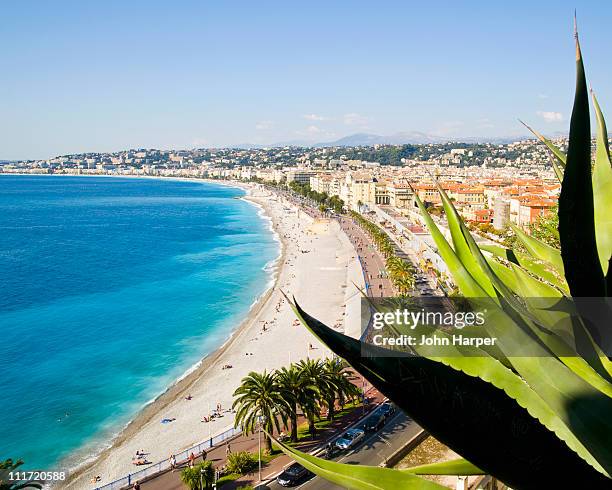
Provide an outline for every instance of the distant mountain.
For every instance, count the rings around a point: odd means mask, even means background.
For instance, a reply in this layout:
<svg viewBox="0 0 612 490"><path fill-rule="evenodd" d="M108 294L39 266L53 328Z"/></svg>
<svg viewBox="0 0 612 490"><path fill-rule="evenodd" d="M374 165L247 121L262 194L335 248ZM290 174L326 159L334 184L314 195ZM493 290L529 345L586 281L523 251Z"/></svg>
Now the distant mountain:
<svg viewBox="0 0 612 490"><path fill-rule="evenodd" d="M347 136L334 141L314 144L315 147L346 146L369 146L379 144L399 145L406 144L436 144L450 142L481 143L507 143L526 138L528 136L502 137L443 137L416 131L408 131L406 132L400 132L386 136L364 133L359 133Z"/></svg>
<svg viewBox="0 0 612 490"><path fill-rule="evenodd" d="M262 144L239 144L230 146L233 148L251 148L255 149L283 147L289 146L302 147L314 147L318 148L327 147L339 147L370 146L379 144L394 145L417 144L436 144L453 142L474 144L479 143L506 144L525 139L534 138L529 134L513 136L489 137L445 137L418 131L404 131L385 136L368 133L357 133L332 141L314 143L306 140L294 140L274 143L266 145ZM568 135L561 132L557 132L548 136L553 138Z"/></svg>

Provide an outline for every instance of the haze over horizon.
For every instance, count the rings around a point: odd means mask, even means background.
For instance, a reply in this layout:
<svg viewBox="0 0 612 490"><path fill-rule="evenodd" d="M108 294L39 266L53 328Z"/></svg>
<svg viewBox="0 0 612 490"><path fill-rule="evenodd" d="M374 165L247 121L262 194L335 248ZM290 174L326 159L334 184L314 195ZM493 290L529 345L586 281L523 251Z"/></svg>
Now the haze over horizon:
<svg viewBox="0 0 612 490"><path fill-rule="evenodd" d="M187 0L172 3L135 1L128 5L114 0L105 2L22 2L0 6L5 25L0 35L0 50L7 75L0 80L2 116L0 123L0 160L34 159L72 153L116 151L131 148L179 149L289 143L311 144L334 141L355 134L393 135L412 131L442 139L519 137L527 134L516 118L521 118L548 135L567 132L574 91L573 1L530 3L522 0L506 6L476 0L460 6L448 1L420 4L384 0L374 8L370 2L253 3L244 1L216 4ZM612 96L606 82L612 74L607 49L612 5L593 1L582 2L577 13L588 76L605 113Z"/></svg>

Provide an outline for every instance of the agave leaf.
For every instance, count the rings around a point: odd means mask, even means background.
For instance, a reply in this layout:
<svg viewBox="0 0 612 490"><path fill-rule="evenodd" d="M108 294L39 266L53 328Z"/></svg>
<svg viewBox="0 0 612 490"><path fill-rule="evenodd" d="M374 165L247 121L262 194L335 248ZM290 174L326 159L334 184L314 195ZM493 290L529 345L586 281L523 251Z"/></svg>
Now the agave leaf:
<svg viewBox="0 0 612 490"><path fill-rule="evenodd" d="M488 320L484 326L491 336L496 338L500 347L520 375L536 392L566 423L570 424L582 443L588 450L588 455L578 447L570 446L598 469L605 467L605 474L612 474L612 449L602 440L612 440L612 424L609 419L609 415L612 411L612 400L596 389L562 363L534 336L535 328L531 323L535 319L532 314L523 307L504 283L494 274L470 233L461 221L461 229L466 241L481 269L487 276L499 294L501 309L488 313ZM510 357L510 353L524 352L524 357ZM578 403L577 400L589 396L590 403ZM458 267L457 264L451 264L442 256L449 268ZM463 293L471 298L471 294ZM452 212L457 213L453 206Z"/></svg>
<svg viewBox="0 0 612 490"><path fill-rule="evenodd" d="M465 267L452 248L448 243L427 211L419 196L415 192L414 196L418 206L434 240L441 256L449 268L455 281L465 296L479 298L483 298L488 296L484 289L480 286Z"/></svg>
<svg viewBox="0 0 612 490"><path fill-rule="evenodd" d="M386 349L363 343L334 331L306 313L296 303L293 310L308 329L338 355L344 359L437 439L457 452L487 473L494 475L508 485L515 488L541 488L564 487L566 472L593 488L606 488L611 481L592 468L567 446L572 446L593 464L600 468L565 423L522 379L483 352L483 358L455 358L467 373L426 358L394 354L391 358ZM490 458L490 448L481 442L488 439L504 441L504 458ZM480 379L479 375L490 377L491 382ZM504 390L496 388L495 384L502 386Z"/></svg>
<svg viewBox="0 0 612 490"><path fill-rule="evenodd" d="M554 156L559 164L564 168L566 164L566 155L551 141L525 123L521 120L519 120L524 126L538 138L541 142L545 144Z"/></svg>
<svg viewBox="0 0 612 490"><path fill-rule="evenodd" d="M569 141L567 159L559 202L559 229L561 248L561 254L564 266L566 279L573 297L604 297L606 292L603 270L600 263L596 240L593 192L591 172L591 135L588 93L582 57L577 34L576 35L576 91L570 124Z"/></svg>
<svg viewBox="0 0 612 490"><path fill-rule="evenodd" d="M356 490L386 490L391 489L422 490L448 490L447 488L434 482L420 478L413 473L376 466L369 466L345 464L333 461L322 459L300 451L274 439L282 451L313 473L341 487Z"/></svg>
<svg viewBox="0 0 612 490"><path fill-rule="evenodd" d="M560 252L556 249L525 233L519 228L511 224L513 230L532 256L549 264L562 276L564 275L564 267Z"/></svg>
<svg viewBox="0 0 612 490"><path fill-rule="evenodd" d="M452 203L445 192L439 184L437 180L434 180L442 199L443 205L451 235L455 252L459 260L464 266L470 274L484 290L488 296L495 296L495 291L490 281L482 271L474 259L470 250L461 231L461 221Z"/></svg>
<svg viewBox="0 0 612 490"><path fill-rule="evenodd" d="M467 460L461 458L443 462L421 465L409 468L399 469L403 472L421 475L460 475L464 476L477 475L483 475L485 473Z"/></svg>
<svg viewBox="0 0 612 490"><path fill-rule="evenodd" d="M520 266L524 269L550 283L558 288L565 293L569 294L567 283L564 280L541 264L530 258L525 255L503 247L493 245L483 244L484 245L479 245L480 249L488 252L507 261Z"/></svg>
<svg viewBox="0 0 612 490"><path fill-rule="evenodd" d="M608 135L605 121L594 92L592 96L595 109L598 127L597 136L597 146L592 181L593 187L594 209L596 236L597 247L601 265L604 275L608 274L610 260L612 256L612 170L608 145ZM609 295L612 291L608 291Z"/></svg>
<svg viewBox="0 0 612 490"><path fill-rule="evenodd" d="M606 413L612 413L612 400L562 363L557 358L547 355L546 349L553 351L560 347L552 336L544 349L538 342L532 342L528 332L538 332L537 320L531 312L526 311L501 280L493 272L464 224L462 228L468 244L479 264L500 294L501 304L506 316L494 310L497 321L489 315L487 329L496 335L500 346L522 378L530 385L555 412L569 424L589 451L606 470L608 476L612 470L612 449L602 442L602 437L612 439L612 423ZM524 352L526 357L510 357L509 352ZM511 332L509 322L514 322L518 328ZM590 399L588 403L580 403L576 401L586 397ZM602 381L598 386L605 386L606 381ZM592 376L589 382L596 382Z"/></svg>
<svg viewBox="0 0 612 490"><path fill-rule="evenodd" d="M535 329L539 337L563 363L577 375L608 396L612 398L612 378L602 363L601 355L592 339L576 314L571 315L566 311L574 305L555 289L533 278L516 266L512 269L517 277L516 282L519 294L528 305L534 314L543 324L547 326L547 330ZM576 342L575 335L577 329L580 333L580 339L584 338L587 342ZM578 349L582 355L577 354Z"/></svg>
<svg viewBox="0 0 612 490"><path fill-rule="evenodd" d="M560 183L562 183L563 179L563 172L557 163L553 161L551 161L552 166L556 176Z"/></svg>

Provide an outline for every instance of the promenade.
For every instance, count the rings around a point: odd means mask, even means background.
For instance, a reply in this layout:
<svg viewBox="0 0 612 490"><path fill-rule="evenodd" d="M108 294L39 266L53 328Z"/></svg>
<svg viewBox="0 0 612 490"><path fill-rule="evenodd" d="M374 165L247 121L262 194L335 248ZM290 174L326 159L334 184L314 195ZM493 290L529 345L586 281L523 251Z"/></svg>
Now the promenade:
<svg viewBox="0 0 612 490"><path fill-rule="evenodd" d="M390 280L387 275L385 263L384 259L363 229L348 218L339 218L339 222L342 228L357 251L364 274L366 284L366 288L368 295L373 297L394 296L395 292Z"/></svg>
<svg viewBox="0 0 612 490"><path fill-rule="evenodd" d="M373 387L367 393L368 404L364 407L356 407L347 414L334 420L327 429L319 431L314 441L308 440L301 442L296 447L302 451L309 452L318 447L324 446L327 442L338 436L344 429L357 421L385 398ZM141 489L146 490L184 490L185 486L180 480L180 472L188 464L187 460L178 462L177 470L164 472L150 480L141 483ZM227 441L232 452L246 451L257 454L259 446L258 433L247 436L241 435ZM279 454L262 467L262 481L267 480L279 473L286 466L294 461L284 454ZM256 469L251 473L223 484L221 488L231 490L247 485L256 486L259 481L258 469ZM223 468L227 463L227 445L223 444L207 451L206 459L212 462L215 468ZM202 461L201 455L197 454L196 459L196 464ZM302 424L307 421L301 416L297 423Z"/></svg>

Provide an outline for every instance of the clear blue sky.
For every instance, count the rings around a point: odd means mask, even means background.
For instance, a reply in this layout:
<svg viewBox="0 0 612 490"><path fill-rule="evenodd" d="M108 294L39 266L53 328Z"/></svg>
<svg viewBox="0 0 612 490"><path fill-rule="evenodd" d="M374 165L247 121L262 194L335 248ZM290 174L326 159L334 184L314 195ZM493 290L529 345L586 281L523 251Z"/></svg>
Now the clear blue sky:
<svg viewBox="0 0 612 490"><path fill-rule="evenodd" d="M69 1L26 0L0 3L0 61L0 159L41 158L72 152L107 151L140 147L173 148L298 140L327 141L358 132L389 134L400 131L418 131L447 136L502 136L525 134L516 119L521 117L547 133L566 130L572 101L574 78L572 15L576 6L589 79L605 110L612 107L612 2L606 1L400 1L275 1L255 0L145 1L83 0Z"/></svg>

